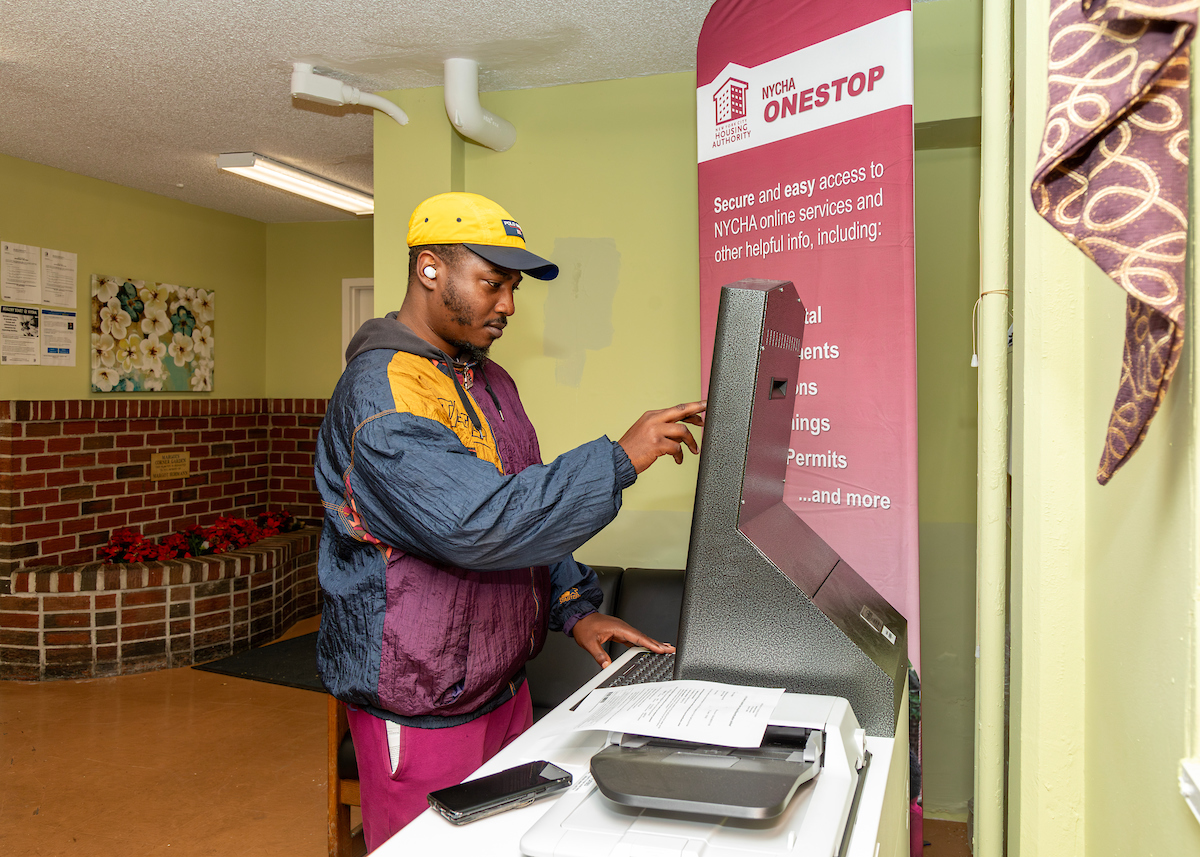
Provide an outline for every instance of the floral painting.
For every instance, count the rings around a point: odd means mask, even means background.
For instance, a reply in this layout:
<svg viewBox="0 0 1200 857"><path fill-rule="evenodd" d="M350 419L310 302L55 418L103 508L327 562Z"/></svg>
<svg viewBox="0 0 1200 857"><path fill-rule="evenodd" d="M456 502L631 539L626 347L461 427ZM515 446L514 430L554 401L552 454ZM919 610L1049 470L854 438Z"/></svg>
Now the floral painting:
<svg viewBox="0 0 1200 857"><path fill-rule="evenodd" d="M91 281L91 388L93 392L114 393L189 391L199 392L213 390L214 346L214 293L206 290L92 274Z"/></svg>

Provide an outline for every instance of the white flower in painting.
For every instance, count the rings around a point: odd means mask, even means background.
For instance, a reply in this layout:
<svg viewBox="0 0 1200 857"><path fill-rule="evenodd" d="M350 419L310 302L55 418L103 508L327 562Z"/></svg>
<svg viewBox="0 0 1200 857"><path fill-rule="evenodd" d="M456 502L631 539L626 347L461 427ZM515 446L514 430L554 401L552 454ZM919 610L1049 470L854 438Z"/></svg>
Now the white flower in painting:
<svg viewBox="0 0 1200 857"><path fill-rule="evenodd" d="M143 388L147 391L161 391L163 386L163 380L161 377L151 376L147 376L143 382Z"/></svg>
<svg viewBox="0 0 1200 857"><path fill-rule="evenodd" d="M204 326L195 330L192 335L193 348L196 354L202 357L207 357L211 355L214 342L211 326L206 323Z"/></svg>
<svg viewBox="0 0 1200 857"><path fill-rule="evenodd" d="M139 290L139 297L142 301L147 315L154 311L159 311L165 314L167 310L167 301L170 296L171 286L163 284L152 284L151 288L144 287Z"/></svg>
<svg viewBox="0 0 1200 857"><path fill-rule="evenodd" d="M96 369L92 372L92 385L97 388L102 392L109 392L120 382L120 375L115 369L105 367Z"/></svg>
<svg viewBox="0 0 1200 857"><path fill-rule="evenodd" d="M198 365L193 372L190 378L190 386L193 391L211 391L211 369Z"/></svg>
<svg viewBox="0 0 1200 857"><path fill-rule="evenodd" d="M144 371L157 375L161 375L163 358L167 355L167 347L161 342L157 336L149 336L140 343L140 348L143 354L141 367Z"/></svg>
<svg viewBox="0 0 1200 857"><path fill-rule="evenodd" d="M172 325L166 313L165 308L150 310L148 306L145 315L141 322L142 332L147 336L161 337L171 331Z"/></svg>
<svg viewBox="0 0 1200 857"><path fill-rule="evenodd" d="M108 332L118 341L126 337L129 327L133 324L127 312L122 310L111 320Z"/></svg>
<svg viewBox="0 0 1200 857"><path fill-rule="evenodd" d="M116 340L124 338L126 334L126 330L132 322L130 316L122 309L118 300L114 298L108 301L100 310L101 324L101 332L109 334Z"/></svg>
<svg viewBox="0 0 1200 857"><path fill-rule="evenodd" d="M171 342L168 346L168 352L174 359L175 365L181 367L193 359L193 342L191 337L181 333L175 333Z"/></svg>
<svg viewBox="0 0 1200 857"><path fill-rule="evenodd" d="M91 336L91 352L92 356L91 365L94 369L103 366L111 367L115 365L116 357L114 350L116 342L111 335L106 333L100 334L93 332Z"/></svg>
<svg viewBox="0 0 1200 857"><path fill-rule="evenodd" d="M116 297L122 285L122 281L111 278L101 278L97 287L97 295L102 304L106 304Z"/></svg>
<svg viewBox="0 0 1200 857"><path fill-rule="evenodd" d="M130 333L127 338L121 340L117 343L115 351L115 358L120 364L124 372L128 373L141 364L143 356L140 346L143 337L136 333Z"/></svg>
<svg viewBox="0 0 1200 857"><path fill-rule="evenodd" d="M125 379L123 386L125 392L135 392L135 385L132 379Z"/></svg>
<svg viewBox="0 0 1200 857"><path fill-rule="evenodd" d="M212 322L214 318L214 307L215 295L202 289L198 289L190 305L191 311L198 324L202 324Z"/></svg>

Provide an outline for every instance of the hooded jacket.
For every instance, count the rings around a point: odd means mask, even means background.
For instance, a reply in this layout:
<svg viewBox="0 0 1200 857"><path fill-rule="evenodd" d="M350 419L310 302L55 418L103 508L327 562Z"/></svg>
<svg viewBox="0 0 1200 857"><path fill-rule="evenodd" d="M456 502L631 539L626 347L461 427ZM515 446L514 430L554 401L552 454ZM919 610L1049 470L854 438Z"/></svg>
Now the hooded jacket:
<svg viewBox="0 0 1200 857"><path fill-rule="evenodd" d="M616 517L623 489L633 483L637 474L621 446L602 436L543 465L535 433L510 376L494 362L475 367L470 390L459 380L449 356L415 335L392 314L366 322L350 343L345 370L328 405L317 441L316 477L326 511L317 566L324 599L317 654L322 681L334 696L387 719L428 728L456 725L493 710L513 695L523 679L524 663L541 649L548 628L569 630L579 617L595 611L602 597L593 572L569 554Z"/></svg>

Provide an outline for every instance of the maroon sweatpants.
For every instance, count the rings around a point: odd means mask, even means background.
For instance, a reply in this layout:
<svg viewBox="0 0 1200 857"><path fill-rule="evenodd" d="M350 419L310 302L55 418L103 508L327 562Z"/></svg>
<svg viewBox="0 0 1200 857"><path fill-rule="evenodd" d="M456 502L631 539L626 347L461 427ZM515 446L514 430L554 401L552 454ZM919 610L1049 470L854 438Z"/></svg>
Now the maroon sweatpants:
<svg viewBox="0 0 1200 857"><path fill-rule="evenodd" d="M385 721L348 705L347 712L358 764L365 840L369 851L373 851L428 807L428 793L460 782L532 725L532 708L527 685L523 684L514 697L492 712L460 726L437 729L424 729L400 726L399 756L396 770L392 772Z"/></svg>

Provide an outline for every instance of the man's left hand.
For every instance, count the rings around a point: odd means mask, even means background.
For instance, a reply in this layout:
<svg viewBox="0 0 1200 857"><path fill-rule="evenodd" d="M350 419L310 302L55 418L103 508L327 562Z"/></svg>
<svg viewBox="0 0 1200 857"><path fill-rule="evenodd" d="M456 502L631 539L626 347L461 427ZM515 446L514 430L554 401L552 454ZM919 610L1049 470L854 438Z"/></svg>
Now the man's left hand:
<svg viewBox="0 0 1200 857"><path fill-rule="evenodd" d="M611 660L603 648L603 644L611 640L631 646L641 646L657 653L667 653L676 651L674 646L656 641L618 618L597 612L585 616L577 621L572 629L572 635L577 643L592 655L601 668L606 668L611 664Z"/></svg>

